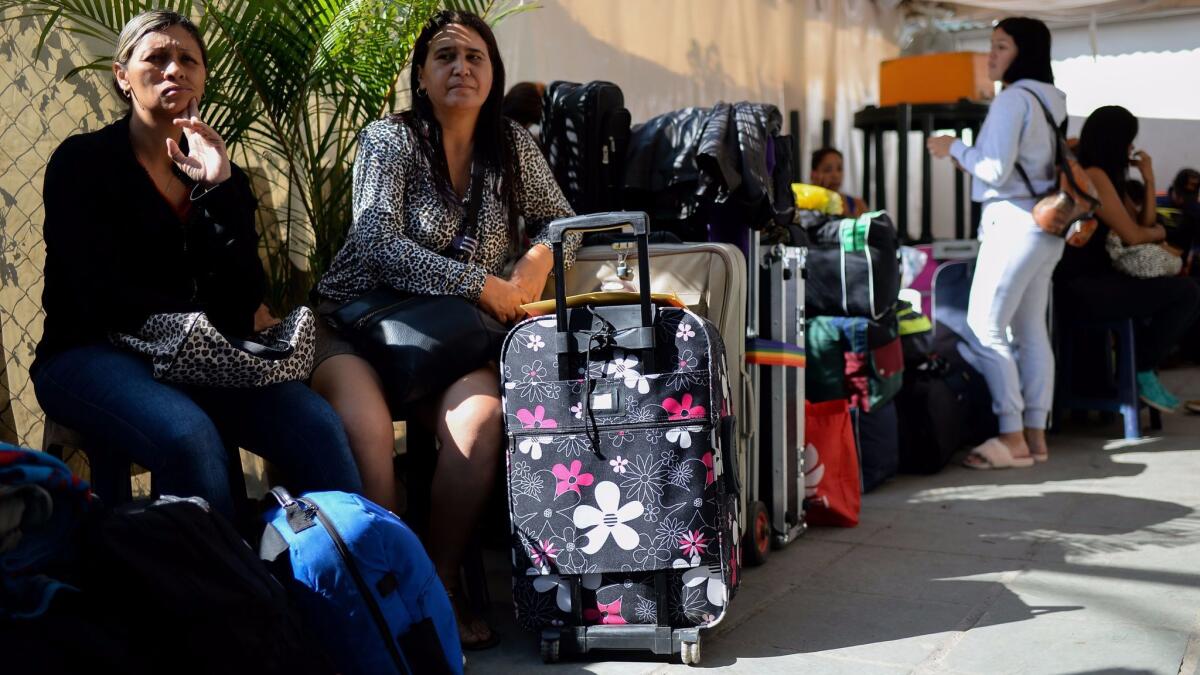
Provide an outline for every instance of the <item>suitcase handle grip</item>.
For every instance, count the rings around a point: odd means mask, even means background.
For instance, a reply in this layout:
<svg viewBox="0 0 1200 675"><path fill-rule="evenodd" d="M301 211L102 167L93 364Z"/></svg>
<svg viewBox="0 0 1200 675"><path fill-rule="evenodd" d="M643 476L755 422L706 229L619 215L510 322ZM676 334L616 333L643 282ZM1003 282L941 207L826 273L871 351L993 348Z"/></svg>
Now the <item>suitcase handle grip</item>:
<svg viewBox="0 0 1200 675"><path fill-rule="evenodd" d="M632 226L636 235L643 236L648 234L648 215L643 212L622 212L618 211L587 214L554 220L547 227L547 235L551 243L561 243L566 232L579 230L592 231L599 231L619 228L627 224Z"/></svg>
<svg viewBox="0 0 1200 675"><path fill-rule="evenodd" d="M564 235L571 231L599 231L619 228L629 224L633 226L637 240L641 315L641 326L648 328L652 326L651 292L648 241L648 215L643 212L606 212L559 219L551 222L547 227L548 237L551 243L554 260L555 292L555 310L560 347L566 343L565 336L568 331L563 244Z"/></svg>

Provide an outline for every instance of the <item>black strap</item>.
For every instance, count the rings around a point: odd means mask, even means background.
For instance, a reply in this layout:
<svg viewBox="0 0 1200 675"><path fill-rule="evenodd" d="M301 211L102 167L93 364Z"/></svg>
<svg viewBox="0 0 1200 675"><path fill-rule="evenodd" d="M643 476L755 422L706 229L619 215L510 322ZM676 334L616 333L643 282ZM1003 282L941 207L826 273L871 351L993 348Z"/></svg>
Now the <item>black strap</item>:
<svg viewBox="0 0 1200 675"><path fill-rule="evenodd" d="M1067 161L1070 152L1067 146L1065 131L1066 119L1062 127L1056 124L1050 110L1036 93L1026 87L1015 87L1029 93L1035 100L1043 111L1046 120L1056 136L1054 163L1055 169L1063 174L1073 190L1082 198L1088 201L1093 210L1099 208L1100 202L1076 183L1074 175ZM1017 162L1016 169L1026 184L1027 188L1033 197L1040 197L1033 188L1023 167Z"/></svg>
<svg viewBox="0 0 1200 675"><path fill-rule="evenodd" d="M476 158L472 162L470 183L468 187L468 201L458 233L457 241L471 235L476 241L475 245L471 247L469 251L460 250L455 256L463 262L471 262L474 258L479 245L480 232L478 226L478 215L481 207L482 197L484 190L484 173L483 162Z"/></svg>
<svg viewBox="0 0 1200 675"><path fill-rule="evenodd" d="M1028 92L1043 111L1045 117L1055 136L1055 148L1053 166L1056 170L1061 169L1063 152L1066 143L1065 134L1054 121L1052 113L1038 95L1033 91L1025 87L1018 86L1013 88ZM1025 184L1032 197L1037 198L1043 196L1034 189L1028 176L1021 164L1017 161L1015 168Z"/></svg>
<svg viewBox="0 0 1200 675"><path fill-rule="evenodd" d="M1029 192L1031 197L1037 198L1041 196L1033 187L1031 182L1027 174L1019 162L1015 166L1015 168L1025 184Z"/></svg>

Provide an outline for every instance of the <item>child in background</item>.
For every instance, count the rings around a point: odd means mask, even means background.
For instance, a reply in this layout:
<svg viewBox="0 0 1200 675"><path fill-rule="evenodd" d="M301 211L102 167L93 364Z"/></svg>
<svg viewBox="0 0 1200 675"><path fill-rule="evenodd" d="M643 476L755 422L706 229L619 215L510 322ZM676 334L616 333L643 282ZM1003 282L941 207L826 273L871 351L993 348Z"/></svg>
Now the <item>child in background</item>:
<svg viewBox="0 0 1200 675"><path fill-rule="evenodd" d="M810 182L815 185L838 192L842 195L845 206L845 215L853 217L867 211L867 206L862 200L840 192L844 177L844 161L842 153L835 148L827 147L817 150L812 154L810 169Z"/></svg>

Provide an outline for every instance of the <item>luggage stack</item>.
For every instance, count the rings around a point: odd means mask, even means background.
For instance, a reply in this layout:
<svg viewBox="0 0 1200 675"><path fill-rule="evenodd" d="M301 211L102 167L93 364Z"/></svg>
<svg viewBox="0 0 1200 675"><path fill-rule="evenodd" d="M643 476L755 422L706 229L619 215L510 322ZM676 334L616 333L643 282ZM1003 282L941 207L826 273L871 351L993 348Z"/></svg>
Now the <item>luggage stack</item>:
<svg viewBox="0 0 1200 675"><path fill-rule="evenodd" d="M997 419L991 411L991 397L985 380L968 362L966 357L968 341L974 339L966 325L966 313L977 242L966 240L947 240L920 247L927 253L927 263L911 284L913 301L920 299L924 312L904 301L899 302L898 314L905 362L904 385L896 401L899 417L900 472L929 474L939 472L961 448L979 443L995 435L998 428Z"/></svg>
<svg viewBox="0 0 1200 675"><path fill-rule="evenodd" d="M803 529L804 349L802 247L759 246L761 231L791 223L795 209L790 187L794 172L790 138L781 134L782 116L774 105L743 102L671 111L631 128L620 125L623 96L613 83L593 82L583 85L556 82L549 85L545 101L542 140L554 175L578 213L625 207L647 212L657 233L678 236L684 243L651 245L653 291L680 291L688 307L716 324L726 344L733 412L738 413L733 436L739 475L744 477L739 517L748 539L746 564L760 564L771 548L793 540ZM585 247L567 280L570 293L617 289L638 290L631 271L633 258L631 242L607 242ZM616 165L604 145L620 154L626 137L629 145ZM611 190L613 175L621 175L621 190ZM589 236L584 243L596 244L598 238Z"/></svg>
<svg viewBox="0 0 1200 675"><path fill-rule="evenodd" d="M505 424L509 439L507 462L508 502L512 526L513 594L518 621L527 628L541 631L543 660L557 662L562 652L586 653L594 649L647 650L657 654L679 654L686 665L700 661L700 631L722 620L740 577L739 482L726 352L717 326L687 308L652 304L648 219L645 213L600 213L555 221L548 226L555 257L555 315L521 321L505 340L501 361ZM633 303L609 304L601 300L567 307L562 244L563 233L632 224L636 235L638 290Z"/></svg>
<svg viewBox="0 0 1200 675"><path fill-rule="evenodd" d="M807 399L814 403L842 399L848 400L859 454L863 492L869 492L897 472L899 461L897 413L893 401L902 387L904 367L896 310L900 281L897 231L886 213L877 210L852 219L824 214L803 214L804 232L808 240L806 297Z"/></svg>

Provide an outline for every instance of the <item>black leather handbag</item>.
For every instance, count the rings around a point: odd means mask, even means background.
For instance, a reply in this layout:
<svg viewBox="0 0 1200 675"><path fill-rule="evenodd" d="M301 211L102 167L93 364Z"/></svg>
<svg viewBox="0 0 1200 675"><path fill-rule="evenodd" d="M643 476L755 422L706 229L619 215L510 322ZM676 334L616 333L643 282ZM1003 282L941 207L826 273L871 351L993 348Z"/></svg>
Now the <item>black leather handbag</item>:
<svg viewBox="0 0 1200 675"><path fill-rule="evenodd" d="M327 315L326 319L352 342L379 374L389 403L393 407L414 402L443 391L457 379L499 358L507 328L472 302L455 295L415 295L382 286L350 301ZM481 165L477 161L472 171L471 193L459 235L455 240L459 258L468 262L474 257L477 216L483 190Z"/></svg>
<svg viewBox="0 0 1200 675"><path fill-rule="evenodd" d="M327 316L355 345L376 370L382 380L389 403L393 405L410 403L442 391L459 378L499 358L502 343L508 331L503 325L469 301L459 296L408 295L390 288L379 288L343 305Z"/></svg>

